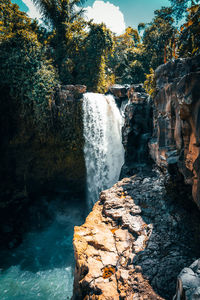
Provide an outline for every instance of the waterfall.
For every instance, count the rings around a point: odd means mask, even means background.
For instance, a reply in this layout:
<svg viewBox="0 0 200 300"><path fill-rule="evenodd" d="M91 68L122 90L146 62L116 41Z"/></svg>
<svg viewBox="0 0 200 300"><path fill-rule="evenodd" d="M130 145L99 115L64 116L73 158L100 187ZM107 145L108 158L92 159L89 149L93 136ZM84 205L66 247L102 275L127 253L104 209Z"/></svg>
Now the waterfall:
<svg viewBox="0 0 200 300"><path fill-rule="evenodd" d="M85 142L84 151L87 174L87 196L88 206L91 208L94 203L98 200L100 191L110 188L119 178L121 168L124 161L124 151L121 139L121 131L123 120L119 110L116 104L113 96L93 93L85 93L83 101L83 108L84 136Z"/></svg>

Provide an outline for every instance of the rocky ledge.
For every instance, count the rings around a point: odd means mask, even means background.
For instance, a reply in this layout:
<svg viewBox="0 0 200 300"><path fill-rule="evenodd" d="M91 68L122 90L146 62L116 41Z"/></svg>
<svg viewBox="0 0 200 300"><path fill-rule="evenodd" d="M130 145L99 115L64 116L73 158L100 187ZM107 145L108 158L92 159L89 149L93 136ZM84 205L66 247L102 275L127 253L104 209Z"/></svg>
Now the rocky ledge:
<svg viewBox="0 0 200 300"><path fill-rule="evenodd" d="M198 257L200 248L199 235L200 229L198 223L200 216L196 209L178 202L183 196L184 191L175 196L168 195L165 186L165 177L156 170L147 174L137 175L124 179L100 194L100 199L94 206L93 210L88 216L84 225L75 228L74 239L73 241L76 261L73 299L139 299L171 299L175 293L176 277L185 265L189 265Z"/></svg>

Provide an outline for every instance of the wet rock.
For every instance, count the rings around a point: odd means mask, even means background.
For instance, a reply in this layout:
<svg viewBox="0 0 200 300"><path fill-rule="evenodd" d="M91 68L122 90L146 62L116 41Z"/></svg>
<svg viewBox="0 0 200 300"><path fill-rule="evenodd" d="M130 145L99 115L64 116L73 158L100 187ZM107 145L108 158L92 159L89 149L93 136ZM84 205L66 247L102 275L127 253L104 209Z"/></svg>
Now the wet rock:
<svg viewBox="0 0 200 300"><path fill-rule="evenodd" d="M83 93L85 93L87 88L83 85L64 85L57 87L55 90L57 95L59 96L54 98L58 98L56 100L56 104L60 104L61 100L70 101L72 101L83 98L82 97Z"/></svg>

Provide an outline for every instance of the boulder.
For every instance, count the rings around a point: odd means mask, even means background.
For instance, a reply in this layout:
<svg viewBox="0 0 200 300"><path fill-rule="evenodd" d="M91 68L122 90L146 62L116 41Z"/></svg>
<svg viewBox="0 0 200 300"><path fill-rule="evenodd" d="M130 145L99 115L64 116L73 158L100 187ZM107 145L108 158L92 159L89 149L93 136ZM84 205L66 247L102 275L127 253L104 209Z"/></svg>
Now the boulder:
<svg viewBox="0 0 200 300"><path fill-rule="evenodd" d="M109 87L108 93L109 91L112 95L113 94L114 97L119 98L125 98L127 97L127 93L129 89L129 86L128 85L124 85L114 84L116 85L111 85L113 86Z"/></svg>
<svg viewBox="0 0 200 300"><path fill-rule="evenodd" d="M197 259L189 268L185 267L181 272L178 277L177 282L177 289L176 294L173 299L174 300L196 300L200 299L200 259Z"/></svg>

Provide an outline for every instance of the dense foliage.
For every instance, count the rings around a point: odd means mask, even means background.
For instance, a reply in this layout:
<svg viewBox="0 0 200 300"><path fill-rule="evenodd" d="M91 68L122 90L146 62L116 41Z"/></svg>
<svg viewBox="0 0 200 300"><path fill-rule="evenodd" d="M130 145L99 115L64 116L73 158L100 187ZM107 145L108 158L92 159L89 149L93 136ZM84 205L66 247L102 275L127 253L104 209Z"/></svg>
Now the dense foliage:
<svg viewBox="0 0 200 300"><path fill-rule="evenodd" d="M24 13L20 11L17 5L11 3L11 0L0 0L0 61L1 65L0 74L0 85L8 87L10 93L24 105L31 107L38 119L42 110L46 110L50 103L52 90L58 83L65 84L86 84L89 90L103 92L114 82L126 84L144 82L147 90L152 92L153 77L154 71L159 65L175 58L196 55L200 53L200 9L199 0L171 0L172 6L168 8L164 7L156 11L153 20L149 24L140 23L137 29L128 27L123 35L116 36L102 24L96 24L84 20L81 4L86 1L76 0L34 0L43 16L46 27L39 26L37 22L32 20ZM184 20L181 27L177 27L176 20Z"/></svg>
<svg viewBox="0 0 200 300"><path fill-rule="evenodd" d="M51 62L51 60L47 59L46 48L39 40L44 40L43 34L36 23L31 21L26 15L18 10L18 6L11 4L10 0L1 0L1 4L3 8L1 12L0 43L0 63L1 67L0 72L0 87L6 89L15 102L17 107L20 107L20 115L26 115L31 112L34 121L38 124L46 123L44 118L48 117L46 113L48 109L51 93L57 81L57 76L56 71Z"/></svg>

